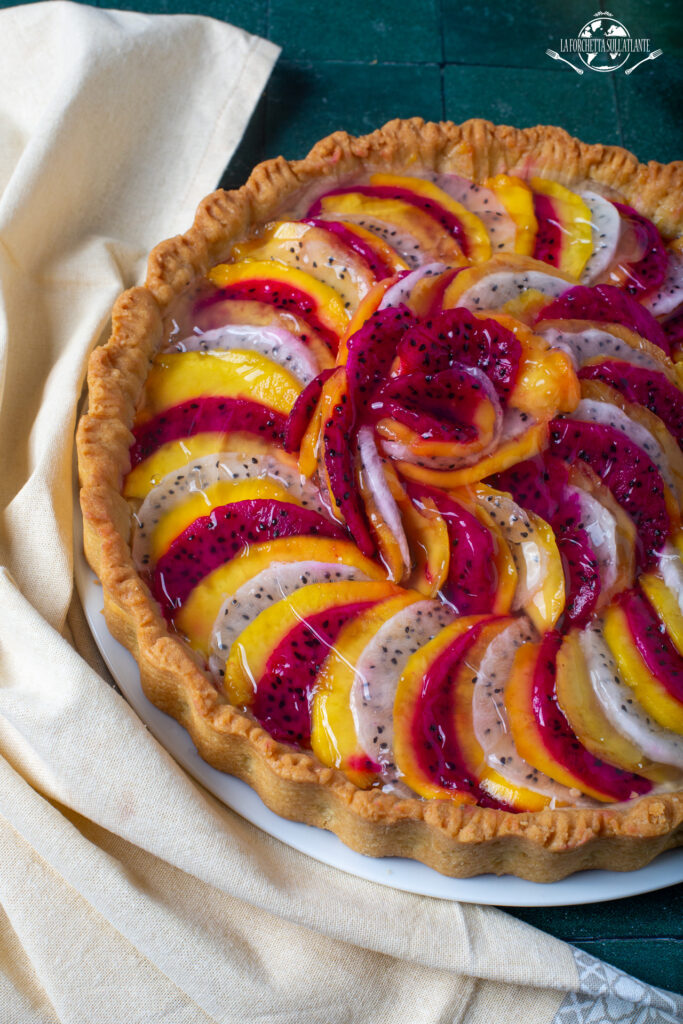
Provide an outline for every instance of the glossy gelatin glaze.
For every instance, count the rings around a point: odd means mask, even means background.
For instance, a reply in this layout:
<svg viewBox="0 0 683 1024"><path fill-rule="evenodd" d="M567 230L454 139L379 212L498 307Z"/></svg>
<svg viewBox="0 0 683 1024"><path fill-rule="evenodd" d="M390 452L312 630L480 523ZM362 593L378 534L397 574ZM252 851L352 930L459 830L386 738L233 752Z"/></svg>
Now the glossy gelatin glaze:
<svg viewBox="0 0 683 1024"><path fill-rule="evenodd" d="M653 791L680 788L683 770L683 453L683 398L678 361L683 348L683 258L649 220L596 183L572 191L551 180L500 175L477 184L447 173L423 178L379 173L297 199L297 206L234 246L228 258L177 302L139 403L124 494L135 510L134 559L171 628L191 646L227 701L251 714L278 740L313 752L323 764L341 768L359 787L515 810L627 801Z"/></svg>

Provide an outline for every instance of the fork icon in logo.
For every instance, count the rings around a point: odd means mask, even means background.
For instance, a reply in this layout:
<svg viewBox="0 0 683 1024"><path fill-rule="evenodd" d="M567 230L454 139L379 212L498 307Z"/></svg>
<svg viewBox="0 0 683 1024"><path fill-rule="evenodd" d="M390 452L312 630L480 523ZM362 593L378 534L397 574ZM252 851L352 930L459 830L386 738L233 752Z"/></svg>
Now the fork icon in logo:
<svg viewBox="0 0 683 1024"><path fill-rule="evenodd" d="M551 49L546 49L546 54L554 60L558 60L563 62L573 69L577 74L582 75L584 70L578 68L570 62L564 58L560 56L557 52Z"/></svg>

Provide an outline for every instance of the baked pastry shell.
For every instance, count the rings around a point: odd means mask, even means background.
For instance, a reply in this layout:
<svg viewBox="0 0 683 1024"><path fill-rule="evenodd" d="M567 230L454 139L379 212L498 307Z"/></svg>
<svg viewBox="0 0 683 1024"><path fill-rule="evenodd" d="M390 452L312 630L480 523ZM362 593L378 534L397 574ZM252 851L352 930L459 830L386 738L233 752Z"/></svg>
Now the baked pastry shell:
<svg viewBox="0 0 683 1024"><path fill-rule="evenodd" d="M366 855L411 857L448 876L467 877L485 873L510 874L538 882L555 881L581 869L634 870L668 849L683 844L683 791L650 795L626 804L513 813L437 800L405 799L378 789L360 790L339 771L324 766L310 754L277 742L249 716L225 702L188 646L169 630L157 604L134 566L130 546L132 512L120 489L128 469L135 411L153 358L162 343L163 318L179 295L230 253L232 243L268 221L318 182L335 183L374 170L419 174L421 170L457 173L476 182L496 173L545 176L570 186L593 181L616 190L671 238L683 235L683 162L644 165L623 148L583 144L559 128L542 126L520 130L475 119L460 124L394 120L367 136L356 138L339 131L318 142L304 160L292 162L279 158L257 165L244 187L230 192L218 190L201 201L190 231L158 245L150 254L145 285L125 291L114 305L110 340L91 354L88 371L88 409L76 430L86 557L102 583L105 617L110 633L136 656L146 697L187 728L201 756L214 767L246 781L274 813L332 831L348 846Z"/></svg>

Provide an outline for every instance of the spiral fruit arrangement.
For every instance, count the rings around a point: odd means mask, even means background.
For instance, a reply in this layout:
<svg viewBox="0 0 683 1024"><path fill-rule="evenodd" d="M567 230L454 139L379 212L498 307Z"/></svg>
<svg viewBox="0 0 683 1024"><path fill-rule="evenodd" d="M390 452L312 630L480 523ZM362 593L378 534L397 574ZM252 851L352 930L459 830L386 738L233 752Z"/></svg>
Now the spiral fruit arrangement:
<svg viewBox="0 0 683 1024"><path fill-rule="evenodd" d="M133 558L173 633L190 645L222 699L260 723L271 737L341 770L358 788L514 811L618 803L681 787L683 768L683 453L683 400L678 359L683 345L683 258L678 243L666 244L654 223L596 181L570 189L547 177L498 174L476 183L453 173L368 173L330 187L323 182L299 191L278 216L233 245L227 257L175 301L138 405L123 493L135 510Z"/></svg>

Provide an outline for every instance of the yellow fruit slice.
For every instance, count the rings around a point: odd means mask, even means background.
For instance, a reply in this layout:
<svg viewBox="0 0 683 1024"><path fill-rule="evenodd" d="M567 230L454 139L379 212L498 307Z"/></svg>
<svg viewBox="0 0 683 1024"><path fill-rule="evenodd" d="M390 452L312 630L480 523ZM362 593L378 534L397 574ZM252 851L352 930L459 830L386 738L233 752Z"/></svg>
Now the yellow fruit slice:
<svg viewBox="0 0 683 1024"><path fill-rule="evenodd" d="M562 232L562 240L558 269L574 278L579 279L593 251L593 247L590 210L580 196L554 181L540 178L531 178L530 184L534 192L550 198Z"/></svg>
<svg viewBox="0 0 683 1024"><path fill-rule="evenodd" d="M310 617L331 608L368 601L378 602L399 594L399 587L386 581L338 581L330 583L315 583L300 588L287 597L265 608L246 628L233 643L224 667L224 691L230 702L238 706L248 705L252 702L255 690L266 669L268 660L275 647L292 629Z"/></svg>
<svg viewBox="0 0 683 1024"><path fill-rule="evenodd" d="M370 179L371 185L386 186L394 186L407 189L441 206L456 217L462 224L468 245L467 257L474 262L483 262L491 257L491 246L487 231L481 219L449 195L434 183L423 179L381 173L372 175Z"/></svg>
<svg viewBox="0 0 683 1024"><path fill-rule="evenodd" d="M515 252L524 255L532 256L534 250L538 224L534 211L533 196L530 188L522 179L504 174L499 174L484 181L484 186L492 190L516 225Z"/></svg>
<svg viewBox="0 0 683 1024"><path fill-rule="evenodd" d="M650 671L632 640L626 615L620 607L612 605L604 612L604 635L615 659L624 682L633 690L637 700L659 725L683 735L683 704L672 697Z"/></svg>
<svg viewBox="0 0 683 1024"><path fill-rule="evenodd" d="M362 652L380 627L403 608L421 599L421 595L410 591L389 598L361 613L345 626L338 635L335 644L318 675L311 711L311 745L314 753L325 765L341 768L354 783L364 788L371 784L374 774L365 751L360 747L350 701L352 688L355 678L355 665Z"/></svg>
<svg viewBox="0 0 683 1024"><path fill-rule="evenodd" d="M246 398L285 414L289 413L303 386L292 374L260 353L235 350L223 351L216 350L209 352L162 353L155 358L146 382L143 404L136 419L137 424L145 422L163 410L197 397L216 396L228 398Z"/></svg>
<svg viewBox="0 0 683 1024"><path fill-rule="evenodd" d="M239 555L207 575L193 590L174 618L174 625L185 637L193 648L207 655L211 630L225 598L236 591L246 581L276 562L316 561L343 564L356 567L371 580L383 580L387 575L381 566L362 555L351 541L314 537L295 536L251 545Z"/></svg>
<svg viewBox="0 0 683 1024"><path fill-rule="evenodd" d="M125 479L122 493L124 497L142 499L169 473L185 467L191 462L206 455L228 451L248 455L263 454L273 450L273 446L250 433L242 432L232 432L227 434L211 432L206 432L164 444L151 455L133 468Z"/></svg>

